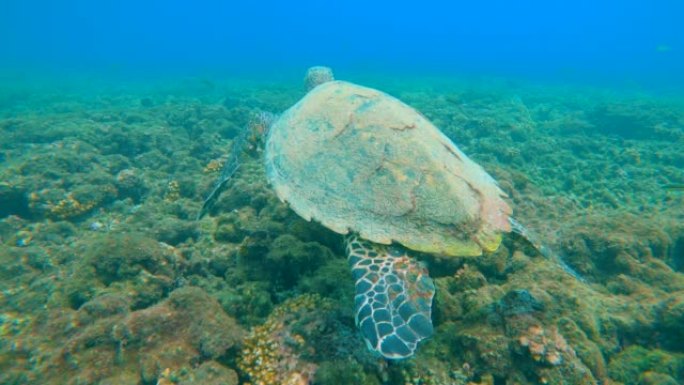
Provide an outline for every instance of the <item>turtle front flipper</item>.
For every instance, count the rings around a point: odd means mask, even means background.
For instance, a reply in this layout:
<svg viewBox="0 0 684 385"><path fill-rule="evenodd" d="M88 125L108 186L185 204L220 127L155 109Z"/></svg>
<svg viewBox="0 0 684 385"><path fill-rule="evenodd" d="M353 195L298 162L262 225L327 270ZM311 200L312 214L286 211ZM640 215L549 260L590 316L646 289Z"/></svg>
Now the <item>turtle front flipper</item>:
<svg viewBox="0 0 684 385"><path fill-rule="evenodd" d="M356 322L370 350L390 359L400 359L412 356L420 340L430 337L433 333L433 327L431 319L431 310L435 287L424 266L410 257L407 250L398 246L382 246L361 239L355 235L349 235L346 240L346 248L356 288L355 303Z"/></svg>
<svg viewBox="0 0 684 385"><path fill-rule="evenodd" d="M277 116L269 112L263 111L259 111L249 121L247 127L242 130L233 140L229 156L225 162L220 175L214 185L212 190L205 200L196 218L198 221L210 210L239 168L241 163L240 156L250 148L258 147L262 140L261 138L268 130Z"/></svg>

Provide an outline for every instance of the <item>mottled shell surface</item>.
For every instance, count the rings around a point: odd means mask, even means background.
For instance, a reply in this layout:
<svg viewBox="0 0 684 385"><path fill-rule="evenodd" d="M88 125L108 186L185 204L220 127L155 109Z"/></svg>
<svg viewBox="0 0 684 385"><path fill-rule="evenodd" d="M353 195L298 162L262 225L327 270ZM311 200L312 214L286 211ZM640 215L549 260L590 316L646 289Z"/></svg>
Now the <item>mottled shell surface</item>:
<svg viewBox="0 0 684 385"><path fill-rule="evenodd" d="M458 149L441 131L416 110L383 92L342 81L332 81L316 87L280 117L271 127L266 142L265 160L268 178L279 198L306 220L316 220L331 230L343 234L353 231L368 240L383 244L395 241L413 250L456 256L474 256L497 249L501 241L501 233L510 231L509 216L512 211L504 200L505 194L490 175Z"/></svg>

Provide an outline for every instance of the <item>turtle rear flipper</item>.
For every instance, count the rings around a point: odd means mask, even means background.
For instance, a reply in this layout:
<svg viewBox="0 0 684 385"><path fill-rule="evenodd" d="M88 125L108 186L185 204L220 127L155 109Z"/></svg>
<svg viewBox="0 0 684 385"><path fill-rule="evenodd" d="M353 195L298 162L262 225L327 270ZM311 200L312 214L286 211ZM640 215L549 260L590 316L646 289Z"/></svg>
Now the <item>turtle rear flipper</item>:
<svg viewBox="0 0 684 385"><path fill-rule="evenodd" d="M412 356L419 342L433 334L431 315L432 300L435 292L435 286L425 267L409 256L406 249L396 246L382 246L365 241L353 235L347 238L346 248L356 288L355 305L356 322L370 350L390 359L400 359Z"/></svg>
<svg viewBox="0 0 684 385"><path fill-rule="evenodd" d="M541 242L537 236L532 233L518 221L511 217L508 218L511 227L511 231L523 237L528 242L544 257L554 262L565 272L574 278L581 282L586 283L586 280L582 276L566 263L560 255L554 252Z"/></svg>

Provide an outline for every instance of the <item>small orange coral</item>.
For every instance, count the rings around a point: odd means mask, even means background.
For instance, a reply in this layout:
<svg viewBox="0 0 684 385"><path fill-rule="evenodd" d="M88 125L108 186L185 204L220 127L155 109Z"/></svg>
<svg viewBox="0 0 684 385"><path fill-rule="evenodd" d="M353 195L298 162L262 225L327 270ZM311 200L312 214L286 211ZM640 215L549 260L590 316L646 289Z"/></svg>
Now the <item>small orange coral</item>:
<svg viewBox="0 0 684 385"><path fill-rule="evenodd" d="M291 331L291 326L303 313L315 311L321 307L321 298L313 295L303 295L285 302L274 310L264 324L253 328L248 337L245 339L239 361L239 368L249 376L252 384L265 385L305 385L311 381L317 365L301 360L296 352L305 346L306 341L304 337Z"/></svg>
<svg viewBox="0 0 684 385"><path fill-rule="evenodd" d="M65 219L75 217L83 214L94 208L98 202L94 201L86 202L82 203L73 196L70 192L66 197L50 208L51 215L62 219Z"/></svg>
<svg viewBox="0 0 684 385"><path fill-rule="evenodd" d="M168 201L169 202L174 202L180 198L180 186L178 182L178 181L173 180L167 183L167 190L164 196L164 200Z"/></svg>
<svg viewBox="0 0 684 385"><path fill-rule="evenodd" d="M546 330L542 327L538 325L534 325L529 327L525 333L518 337L518 343L523 347L527 348L531 356L535 361L545 363L554 366L562 364L564 354L570 357L575 357L575 352L568 344L564 337L558 332L556 328L550 328Z"/></svg>
<svg viewBox="0 0 684 385"><path fill-rule="evenodd" d="M204 167L203 172L206 173L213 173L218 172L223 168L224 162L222 159L213 159Z"/></svg>

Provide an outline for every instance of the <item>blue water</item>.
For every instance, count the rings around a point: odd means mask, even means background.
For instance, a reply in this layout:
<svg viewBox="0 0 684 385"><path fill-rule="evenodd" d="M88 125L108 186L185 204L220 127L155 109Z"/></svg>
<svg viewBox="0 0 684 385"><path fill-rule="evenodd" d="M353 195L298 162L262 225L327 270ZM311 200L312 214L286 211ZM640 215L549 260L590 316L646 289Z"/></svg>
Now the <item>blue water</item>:
<svg viewBox="0 0 684 385"><path fill-rule="evenodd" d="M99 73L127 76L154 76L162 74L237 73L254 76L301 74L303 68L315 64L325 64L343 72L371 71L383 74L465 74L520 76L537 79L590 83L609 83L652 88L661 87L678 88L684 84L684 29L681 25L684 3L674 0L638 1L429 1L367 1L353 0L341 2L313 1L102 1L68 0L64 1L4 0L0 3L0 65L4 72L29 77L36 74Z"/></svg>
<svg viewBox="0 0 684 385"><path fill-rule="evenodd" d="M466 1L348 1L0 0L0 385L253 383L267 385L520 384L684 384L684 0ZM368 210L373 218L416 222L421 233L451 231L463 240L480 240L481 228L504 208L488 178L470 166L461 173L462 157L427 125L390 126L398 133L417 128L430 134L423 145L417 136L386 135L372 136L387 126L386 111L406 111L393 104L364 104L362 115L346 109L358 94L325 104L309 101L303 82L306 69L315 65L331 66L336 78L379 89L415 108L497 181L512 211L513 232L501 234L501 246L481 257L444 256L396 247L367 251L359 244L346 250L343 237L315 221L330 205L320 199L304 205L315 219L307 223L275 195L271 183L305 201L313 195L307 184L334 197L345 179L366 180L372 189L341 191L353 210ZM332 140L317 140L330 109L351 119L335 136L373 122L341 151L330 151L339 168L309 167L311 160L288 161L303 142L333 147ZM298 104L310 129L289 132L292 114L278 115ZM458 207L453 224L424 213ZM369 167L359 170L359 154L369 154ZM386 339L391 312L393 326L405 324ZM279 163L306 164L281 172ZM487 250L499 239L486 232ZM287 141L270 142L278 129ZM355 312L367 318L357 329ZM407 359L385 364L381 357Z"/></svg>

